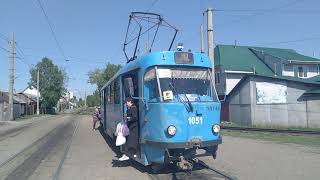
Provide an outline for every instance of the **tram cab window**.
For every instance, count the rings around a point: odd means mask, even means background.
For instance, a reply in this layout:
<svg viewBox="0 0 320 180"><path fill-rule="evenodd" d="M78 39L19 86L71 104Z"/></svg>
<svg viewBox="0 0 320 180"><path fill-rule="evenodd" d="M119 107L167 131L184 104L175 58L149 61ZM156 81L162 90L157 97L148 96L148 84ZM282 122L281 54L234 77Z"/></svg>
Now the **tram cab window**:
<svg viewBox="0 0 320 180"><path fill-rule="evenodd" d="M146 73L144 77L144 81L145 89L144 93L146 98L148 98L149 102L157 102L159 98L159 95L157 83L155 72L155 69L153 68L146 72Z"/></svg>
<svg viewBox="0 0 320 180"><path fill-rule="evenodd" d="M158 84L157 78L155 74L155 69L151 69L145 74L144 78L145 90L144 94L147 99L148 97L150 102L154 101L158 102L160 93L159 95L158 89L161 88L161 94L171 92L174 97L178 96L183 98L187 97L190 101L217 101L217 97L214 88L212 84L211 77L209 69L205 68L179 67L159 67L157 71L158 76L160 84ZM169 98L166 102L169 101L177 101L177 98Z"/></svg>

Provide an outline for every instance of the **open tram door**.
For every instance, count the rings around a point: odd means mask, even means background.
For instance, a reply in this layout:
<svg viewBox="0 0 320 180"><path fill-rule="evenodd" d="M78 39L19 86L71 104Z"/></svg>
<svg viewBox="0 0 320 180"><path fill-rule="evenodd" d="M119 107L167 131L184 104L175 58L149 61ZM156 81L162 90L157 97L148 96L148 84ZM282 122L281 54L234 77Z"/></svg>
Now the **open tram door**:
<svg viewBox="0 0 320 180"><path fill-rule="evenodd" d="M128 126L130 130L130 134L127 138L127 141L124 149L122 150L127 154L132 157L135 155L139 158L140 158L140 147L139 140L140 134L139 107L139 95L138 70L134 70L127 73L122 77L122 85L123 89L122 94L123 105L122 109L123 115L124 117L128 111L128 108L126 104L126 100L127 98L131 98L132 99L137 111L137 121L135 122L128 122Z"/></svg>

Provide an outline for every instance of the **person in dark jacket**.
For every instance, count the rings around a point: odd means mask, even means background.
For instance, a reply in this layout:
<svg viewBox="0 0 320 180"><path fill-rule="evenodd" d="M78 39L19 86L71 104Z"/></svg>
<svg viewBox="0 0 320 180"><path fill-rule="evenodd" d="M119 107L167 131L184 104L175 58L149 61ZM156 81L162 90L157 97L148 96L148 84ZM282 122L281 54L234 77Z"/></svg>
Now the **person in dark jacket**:
<svg viewBox="0 0 320 180"><path fill-rule="evenodd" d="M132 98L128 98L126 99L127 111L125 117L126 122L129 129L130 134L126 138L126 143L124 146L126 152L130 154L134 157L136 157L138 142L138 112L137 107L136 107ZM128 160L129 158L126 154L122 154L124 155L120 158L118 159L121 161Z"/></svg>

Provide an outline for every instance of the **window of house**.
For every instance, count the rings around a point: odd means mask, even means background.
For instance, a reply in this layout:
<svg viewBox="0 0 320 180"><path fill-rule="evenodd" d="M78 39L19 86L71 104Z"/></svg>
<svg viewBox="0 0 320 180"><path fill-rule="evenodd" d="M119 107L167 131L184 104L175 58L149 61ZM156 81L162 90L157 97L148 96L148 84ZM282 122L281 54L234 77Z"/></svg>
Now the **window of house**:
<svg viewBox="0 0 320 180"><path fill-rule="evenodd" d="M298 67L298 77L303 77L303 67Z"/></svg>
<svg viewBox="0 0 320 180"><path fill-rule="evenodd" d="M297 66L295 70L295 77L307 77L308 73L308 67L306 66Z"/></svg>
<svg viewBox="0 0 320 180"><path fill-rule="evenodd" d="M293 69L293 65L291 64L285 64L284 67L284 71L286 71L290 72L291 71L292 73Z"/></svg>

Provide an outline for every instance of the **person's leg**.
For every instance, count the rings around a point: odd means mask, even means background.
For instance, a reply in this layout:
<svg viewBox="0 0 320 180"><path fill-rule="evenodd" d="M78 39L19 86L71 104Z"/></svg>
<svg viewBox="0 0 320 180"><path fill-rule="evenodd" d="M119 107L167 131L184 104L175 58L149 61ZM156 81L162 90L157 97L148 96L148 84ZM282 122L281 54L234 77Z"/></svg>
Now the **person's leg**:
<svg viewBox="0 0 320 180"><path fill-rule="evenodd" d="M127 139L127 152L132 156L136 155L138 146L138 126L137 126L138 124L136 122L134 123L129 127L130 129L130 134Z"/></svg>
<svg viewBox="0 0 320 180"><path fill-rule="evenodd" d="M94 120L93 121L93 130L97 129L95 128L96 126L96 122L98 121Z"/></svg>
<svg viewBox="0 0 320 180"><path fill-rule="evenodd" d="M125 161L131 159L125 154L127 153L127 149L128 149L126 145L127 144L125 144L121 146L123 154L122 157L121 157L117 160L121 161Z"/></svg>

